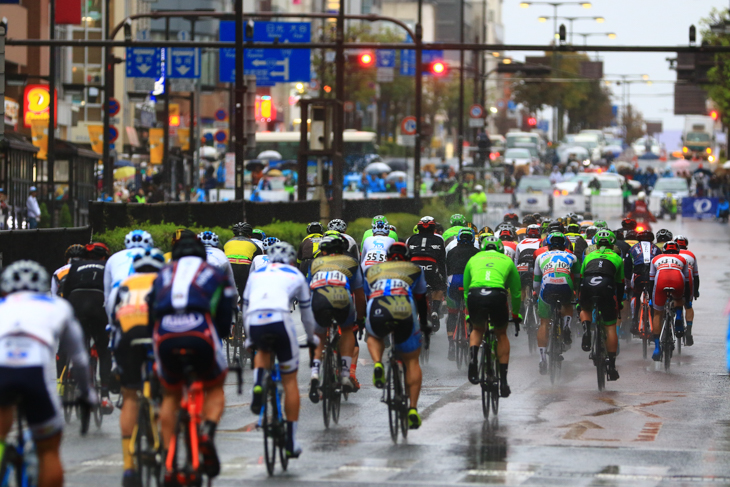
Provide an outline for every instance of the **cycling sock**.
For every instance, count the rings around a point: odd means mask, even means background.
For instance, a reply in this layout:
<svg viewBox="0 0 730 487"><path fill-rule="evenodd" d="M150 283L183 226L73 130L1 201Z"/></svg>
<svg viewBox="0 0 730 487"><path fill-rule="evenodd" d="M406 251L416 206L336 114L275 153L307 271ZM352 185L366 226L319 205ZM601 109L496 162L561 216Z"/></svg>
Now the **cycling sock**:
<svg viewBox="0 0 730 487"><path fill-rule="evenodd" d="M591 322L586 320L582 322L583 330L584 334L585 333L590 329L590 326Z"/></svg>
<svg viewBox="0 0 730 487"><path fill-rule="evenodd" d="M317 375L319 375L320 368L321 364L321 360L314 359L312 362L311 366L311 370L312 376Z"/></svg>
<svg viewBox="0 0 730 487"><path fill-rule="evenodd" d="M254 384L260 386L262 385L262 382L264 373L264 369L262 368L255 368L253 372L253 374Z"/></svg>
<svg viewBox="0 0 730 487"><path fill-rule="evenodd" d="M508 364L501 364L500 362L499 366L500 372L500 379L503 383L507 383Z"/></svg>
<svg viewBox="0 0 730 487"><path fill-rule="evenodd" d="M545 357L546 347L539 347L540 357L541 355L541 361L544 361L545 359Z"/></svg>
<svg viewBox="0 0 730 487"><path fill-rule="evenodd" d="M209 441L213 441L217 427L217 423L211 420L207 419L202 423L201 430L202 436L207 436Z"/></svg>
<svg viewBox="0 0 730 487"><path fill-rule="evenodd" d="M479 346L471 346L470 349L470 362L476 365L478 357Z"/></svg>
<svg viewBox="0 0 730 487"><path fill-rule="evenodd" d="M675 309L676 316L676 320L680 322L683 318L683 309L680 307Z"/></svg>
<svg viewBox="0 0 730 487"><path fill-rule="evenodd" d="M350 369L352 362L352 357L342 356L341 361L341 377L344 378L348 378L350 375Z"/></svg>
<svg viewBox="0 0 730 487"><path fill-rule="evenodd" d="M442 302L440 301L433 301L432 304L432 310L430 311L434 312L439 313Z"/></svg>
<svg viewBox="0 0 730 487"><path fill-rule="evenodd" d="M129 448L131 440L131 436L123 436L122 439L122 446L123 460L124 470L134 469L134 460L131 453Z"/></svg>
<svg viewBox="0 0 730 487"><path fill-rule="evenodd" d="M570 328L572 317L572 316L568 315L570 316L564 316L563 319L563 329L566 331L570 331L571 328Z"/></svg>
<svg viewBox="0 0 730 487"><path fill-rule="evenodd" d="M609 367L614 368L615 368L616 352L608 352L608 355Z"/></svg>
<svg viewBox="0 0 730 487"><path fill-rule="evenodd" d="M356 366L354 361L350 368L350 375L353 376L356 374Z"/></svg>
<svg viewBox="0 0 730 487"><path fill-rule="evenodd" d="M296 442L296 437L297 427L298 421L287 421L287 430L288 448L292 451L294 450L294 446Z"/></svg>

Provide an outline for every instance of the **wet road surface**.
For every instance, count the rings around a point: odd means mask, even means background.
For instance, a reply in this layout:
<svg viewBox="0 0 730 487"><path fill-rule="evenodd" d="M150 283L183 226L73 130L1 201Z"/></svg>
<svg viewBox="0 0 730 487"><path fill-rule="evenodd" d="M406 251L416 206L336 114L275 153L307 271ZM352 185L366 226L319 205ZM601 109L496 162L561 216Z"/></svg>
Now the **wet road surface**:
<svg viewBox="0 0 730 487"><path fill-rule="evenodd" d="M574 334L574 345L565 355L560 382L551 387L549 377L538 375L537 356L528 354L526 335L510 336L512 351L509 373L512 396L501 401L498 417L485 422L482 415L479 388L466 382L466 370L458 371L454 362L446 361L447 346L444 328L433 337L430 363L424 367L424 384L419 405L424 425L396 446L390 439L385 405L380 402L381 393L371 385L372 361L363 345L357 375L364 387L342 404L340 423L324 430L321 404L311 404L307 398L309 370L304 352L299 380L302 397L299 437L305 451L299 459L290 462L289 470L269 479L263 460L262 433L255 428L256 417L249 411L251 372L246 370L244 396L236 396L232 376L227 387L227 408L216 439L224 469L214 485L268 484L366 484L435 485L475 484L588 486L643 486L721 484L730 485L730 409L727 392L730 381L725 366L726 307L730 293L730 228L713 222L664 222L664 227L688 237L701 271L701 297L695 304L695 346L682 348L682 355L675 354L668 374L659 363L641 359L641 341L622 342L617 364L621 380L607 383L605 392L597 391L595 369ZM78 436L78 422L67 427L63 447L67 486L120 485L122 469L121 447L117 411L83 439Z"/></svg>

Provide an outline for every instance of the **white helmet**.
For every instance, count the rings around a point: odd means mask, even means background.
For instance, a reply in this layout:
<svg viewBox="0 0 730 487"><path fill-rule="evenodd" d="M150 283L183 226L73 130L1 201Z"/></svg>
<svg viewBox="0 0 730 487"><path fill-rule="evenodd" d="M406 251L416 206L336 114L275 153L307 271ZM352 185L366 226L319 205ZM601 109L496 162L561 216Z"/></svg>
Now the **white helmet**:
<svg viewBox="0 0 730 487"><path fill-rule="evenodd" d="M644 201L646 197L646 193L644 191L640 191L637 196L638 200L643 201Z"/></svg>
<svg viewBox="0 0 730 487"><path fill-rule="evenodd" d="M220 244L219 237L214 232L210 231L205 231L198 234L198 239L207 247L219 247L219 242Z"/></svg>
<svg viewBox="0 0 730 487"><path fill-rule="evenodd" d="M268 248L267 252L270 262L275 263L280 263L292 265L296 262L296 252L293 246L286 242L279 242Z"/></svg>
<svg viewBox="0 0 730 487"><path fill-rule="evenodd" d="M483 191L483 186L478 184L474 188L475 191L479 192Z"/></svg>
<svg viewBox="0 0 730 487"><path fill-rule="evenodd" d="M142 272L142 269L149 268L153 268L159 271L165 266L165 261L164 254L159 249L154 248L146 250L145 254L140 254L134 257L133 263L133 267L136 272Z"/></svg>
<svg viewBox="0 0 730 487"><path fill-rule="evenodd" d="M138 248L148 249L153 247L154 243L152 236L147 231L139 230L134 230L125 236L125 245L127 249Z"/></svg>
<svg viewBox="0 0 730 487"><path fill-rule="evenodd" d="M344 221L340 219L332 219L328 224L328 229L331 230L337 231L341 233L342 233L346 232L347 228L347 223Z"/></svg>
<svg viewBox="0 0 730 487"><path fill-rule="evenodd" d="M45 293L50 290L50 280L48 272L37 262L29 260L22 260L9 265L0 275L0 293L7 294L20 291L30 291L34 292Z"/></svg>
<svg viewBox="0 0 730 487"><path fill-rule="evenodd" d="M264 251L267 253L270 248L281 240L276 237L271 236L264 239L263 242Z"/></svg>

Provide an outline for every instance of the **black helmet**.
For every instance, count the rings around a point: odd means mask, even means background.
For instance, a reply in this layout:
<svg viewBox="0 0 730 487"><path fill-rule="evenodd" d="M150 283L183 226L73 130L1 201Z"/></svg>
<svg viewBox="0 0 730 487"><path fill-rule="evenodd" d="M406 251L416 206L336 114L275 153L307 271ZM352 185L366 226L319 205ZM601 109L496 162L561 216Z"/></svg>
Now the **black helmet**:
<svg viewBox="0 0 730 487"><path fill-rule="evenodd" d="M639 234L634 230L627 230L625 236L625 240L627 240L634 241L639 240Z"/></svg>
<svg viewBox="0 0 730 487"><path fill-rule="evenodd" d="M592 225L587 227L585 234L585 239L588 240L592 239L594 237L598 230L598 228Z"/></svg>
<svg viewBox="0 0 730 487"><path fill-rule="evenodd" d="M408 247L405 243L399 242L394 242L388 249L386 257L388 261L410 261L410 251Z"/></svg>
<svg viewBox="0 0 730 487"><path fill-rule="evenodd" d="M234 235L238 236L251 237L252 235L253 227L249 223L245 222L239 222L233 226L232 230L233 230Z"/></svg>
<svg viewBox="0 0 730 487"><path fill-rule="evenodd" d="M80 244L73 244L66 249L65 254L65 258L67 262L72 259L80 259L86 257L86 249L84 245Z"/></svg>
<svg viewBox="0 0 730 487"><path fill-rule="evenodd" d="M624 229L622 228L620 228L613 231L613 232L616 238L616 240L624 241L625 240L624 233Z"/></svg>
<svg viewBox="0 0 730 487"><path fill-rule="evenodd" d="M665 229L660 229L656 234L656 241L659 243L668 242L672 240L673 239L673 235L669 230Z"/></svg>
<svg viewBox="0 0 730 487"><path fill-rule="evenodd" d="M626 218L622 220L621 224L623 229L628 230L632 230L636 229L637 225L637 221L631 218Z"/></svg>
<svg viewBox="0 0 730 487"><path fill-rule="evenodd" d="M347 243L344 238L338 235L329 235L324 238L319 244L319 250L329 255L342 254L346 251L348 247Z"/></svg>
<svg viewBox="0 0 730 487"><path fill-rule="evenodd" d="M172 260L178 260L181 258L189 256L195 256L205 260L206 258L206 250L204 244L196 237L183 236L173 247L172 252Z"/></svg>
<svg viewBox="0 0 730 487"><path fill-rule="evenodd" d="M552 232L547 236L546 240L546 244L549 249L561 249L561 250L565 249L565 236L560 232Z"/></svg>
<svg viewBox="0 0 730 487"><path fill-rule="evenodd" d="M557 220L554 220L548 225L547 230L548 233L563 233L565 232L565 228L562 222Z"/></svg>
<svg viewBox="0 0 730 487"><path fill-rule="evenodd" d="M307 234L323 234L324 230L323 225L319 222L313 222L307 225Z"/></svg>
<svg viewBox="0 0 730 487"><path fill-rule="evenodd" d="M457 238L457 244L459 245L474 246L475 236L473 230L468 228L464 228L459 231Z"/></svg>
<svg viewBox="0 0 730 487"><path fill-rule="evenodd" d="M527 215L523 217L523 225L526 227L530 225L535 224L537 220L535 218L533 215Z"/></svg>
<svg viewBox="0 0 730 487"><path fill-rule="evenodd" d="M645 242L653 242L655 237L654 236L653 232L647 229L644 230L636 234L636 240L642 241Z"/></svg>
<svg viewBox="0 0 730 487"><path fill-rule="evenodd" d="M567 233L580 233L580 226L577 222L572 222L567 225Z"/></svg>

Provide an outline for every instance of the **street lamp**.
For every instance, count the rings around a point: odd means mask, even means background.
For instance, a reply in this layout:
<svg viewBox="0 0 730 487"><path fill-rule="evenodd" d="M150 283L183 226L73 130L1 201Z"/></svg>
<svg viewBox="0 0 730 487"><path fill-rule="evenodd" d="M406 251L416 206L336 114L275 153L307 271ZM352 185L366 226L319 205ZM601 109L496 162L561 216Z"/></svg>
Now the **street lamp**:
<svg viewBox="0 0 730 487"><path fill-rule="evenodd" d="M615 33L611 32L603 32L599 33L574 33L577 35L583 36L584 40L584 47L587 47L587 38L590 37L594 36L607 37L610 39L614 39L618 36Z"/></svg>
<svg viewBox="0 0 730 487"><path fill-rule="evenodd" d="M568 20L570 24L569 28L570 40L570 44L574 43L573 42L573 22L577 20L592 20L598 23L605 23L605 18L601 16L558 16L557 18L560 19ZM546 22L549 19L555 18L554 16L538 16L538 21L542 23Z"/></svg>

